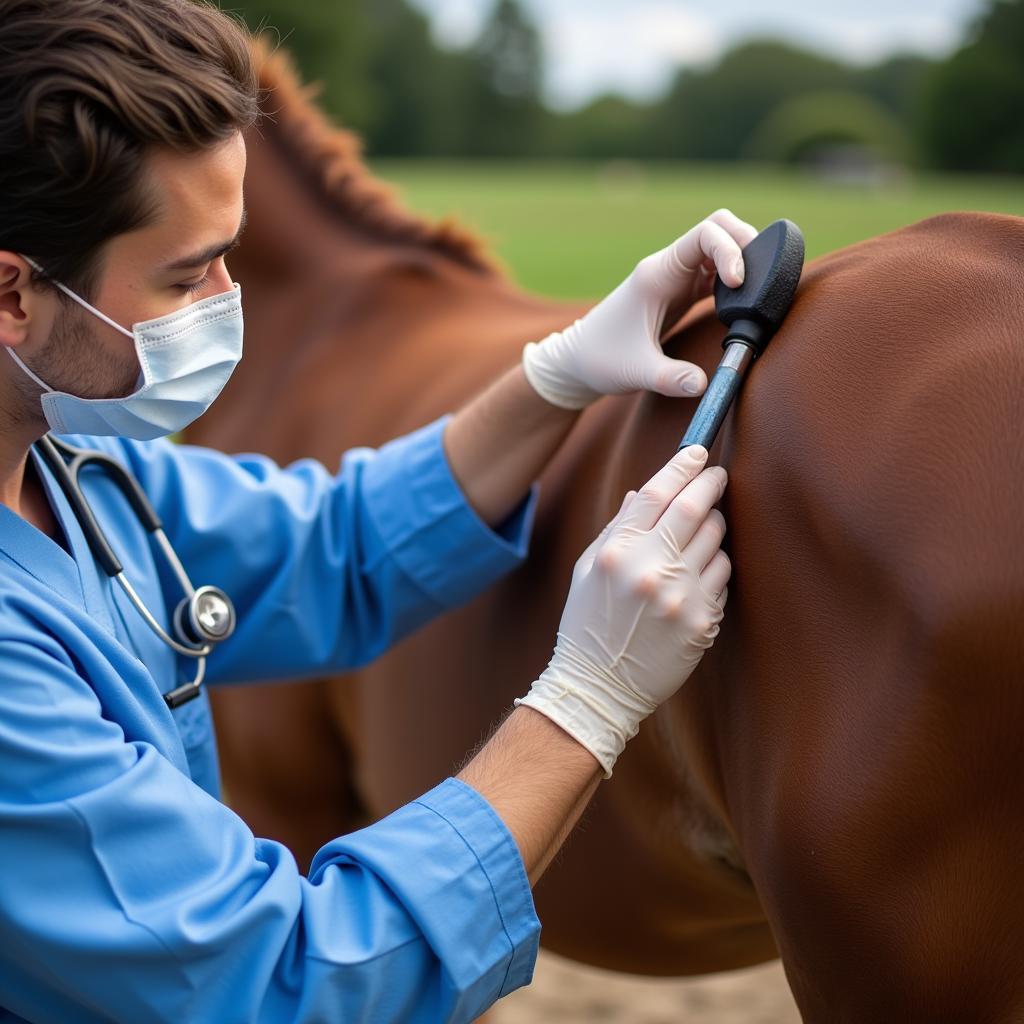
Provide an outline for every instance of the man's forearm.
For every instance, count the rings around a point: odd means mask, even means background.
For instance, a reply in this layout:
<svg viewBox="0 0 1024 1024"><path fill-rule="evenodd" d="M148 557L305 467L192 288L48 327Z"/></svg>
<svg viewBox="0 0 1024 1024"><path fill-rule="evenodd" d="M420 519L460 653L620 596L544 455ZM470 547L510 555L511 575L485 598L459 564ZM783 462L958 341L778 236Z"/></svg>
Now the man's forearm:
<svg viewBox="0 0 1024 1024"><path fill-rule="evenodd" d="M517 366L457 413L448 424L445 433L445 450L454 475L470 503L485 522L492 526L498 525L511 513L571 430L579 413L554 406L540 397L527 381L521 366Z"/></svg>
<svg viewBox="0 0 1024 1024"><path fill-rule="evenodd" d="M548 718L528 707L518 707L510 715L457 777L482 795L504 822L518 845L531 885L536 883L575 825L602 778L603 770L592 754Z"/></svg>

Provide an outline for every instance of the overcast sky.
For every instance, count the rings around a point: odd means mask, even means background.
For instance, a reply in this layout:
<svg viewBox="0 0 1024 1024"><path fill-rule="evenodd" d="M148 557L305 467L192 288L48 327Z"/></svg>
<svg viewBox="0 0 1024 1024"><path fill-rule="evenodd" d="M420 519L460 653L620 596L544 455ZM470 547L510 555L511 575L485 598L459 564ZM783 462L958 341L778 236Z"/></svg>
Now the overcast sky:
<svg viewBox="0 0 1024 1024"><path fill-rule="evenodd" d="M957 46L974 17L988 6L986 0L772 0L723 0L690 3L685 0L522 0L543 32L546 57L546 89L548 100L558 107L573 107L601 92L612 90L641 99L654 96L664 88L676 66L708 63L734 43L752 35L772 34L859 62L869 62L896 51L907 50L941 56ZM431 16L437 40L448 45L463 45L472 39L495 0L412 0Z"/></svg>

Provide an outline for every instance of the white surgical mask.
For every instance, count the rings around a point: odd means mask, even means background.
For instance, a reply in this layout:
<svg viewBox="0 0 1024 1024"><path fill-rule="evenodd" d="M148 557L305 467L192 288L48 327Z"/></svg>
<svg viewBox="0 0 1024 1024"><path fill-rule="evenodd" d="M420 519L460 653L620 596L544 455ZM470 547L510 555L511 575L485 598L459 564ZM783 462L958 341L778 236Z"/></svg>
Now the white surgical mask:
<svg viewBox="0 0 1024 1024"><path fill-rule="evenodd" d="M231 291L204 299L166 316L134 324L130 331L118 324L59 282L52 283L85 309L134 341L142 376L138 389L124 398L87 399L54 390L30 370L10 346L7 351L23 371L45 391L40 400L47 423L56 433L87 434L148 440L181 431L205 412L222 390L242 355L243 324L240 287L235 283ZM25 257L36 270L42 269Z"/></svg>

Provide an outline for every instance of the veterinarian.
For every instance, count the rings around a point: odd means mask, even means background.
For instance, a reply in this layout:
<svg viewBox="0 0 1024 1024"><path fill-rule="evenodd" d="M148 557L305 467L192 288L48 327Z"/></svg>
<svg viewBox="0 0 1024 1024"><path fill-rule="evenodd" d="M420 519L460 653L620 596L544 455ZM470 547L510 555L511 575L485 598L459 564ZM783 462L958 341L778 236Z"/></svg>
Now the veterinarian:
<svg viewBox="0 0 1024 1024"><path fill-rule="evenodd" d="M372 659L431 617L460 604L521 563L526 551L538 476L586 405L602 396L647 389L674 396L701 394L707 382L700 368L664 356L658 342L662 322L708 292L715 269L732 286L744 273L740 251L755 229L721 210L645 261L610 296L566 330L526 347L523 362L459 412L378 449L347 452L336 474L308 460L283 469L256 455L234 457L168 442L216 399L242 353L242 300L225 263L243 228L244 138L259 110L245 33L231 18L191 0L0 0L0 575L0 1021L97 1022L467 1021L531 978L540 930L530 890L642 719L679 688L718 634L730 571L717 509L727 479L699 447L679 453L623 507L577 564L550 664L464 770L376 825L326 843L303 878L287 848L256 836L219 799L217 753L205 686L342 671Z"/></svg>

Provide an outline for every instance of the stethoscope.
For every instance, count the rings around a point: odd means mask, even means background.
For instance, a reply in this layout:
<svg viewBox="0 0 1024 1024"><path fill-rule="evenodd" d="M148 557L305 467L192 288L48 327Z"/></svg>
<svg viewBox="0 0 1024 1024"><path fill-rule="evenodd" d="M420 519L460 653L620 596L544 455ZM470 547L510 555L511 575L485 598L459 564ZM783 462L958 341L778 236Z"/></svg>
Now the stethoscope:
<svg viewBox="0 0 1024 1024"><path fill-rule="evenodd" d="M162 523L137 482L116 460L97 450L77 448L47 433L34 446L57 480L71 507L96 560L110 578L116 580L152 631L177 654L199 660L193 680L164 694L164 700L172 710L198 696L205 673L207 656L234 631L236 622L235 608L225 592L214 586L194 587L163 530ZM155 619L127 578L79 484L79 474L88 464L100 468L114 481L130 504L144 527L155 539L178 580L185 595L172 616L173 637Z"/></svg>

